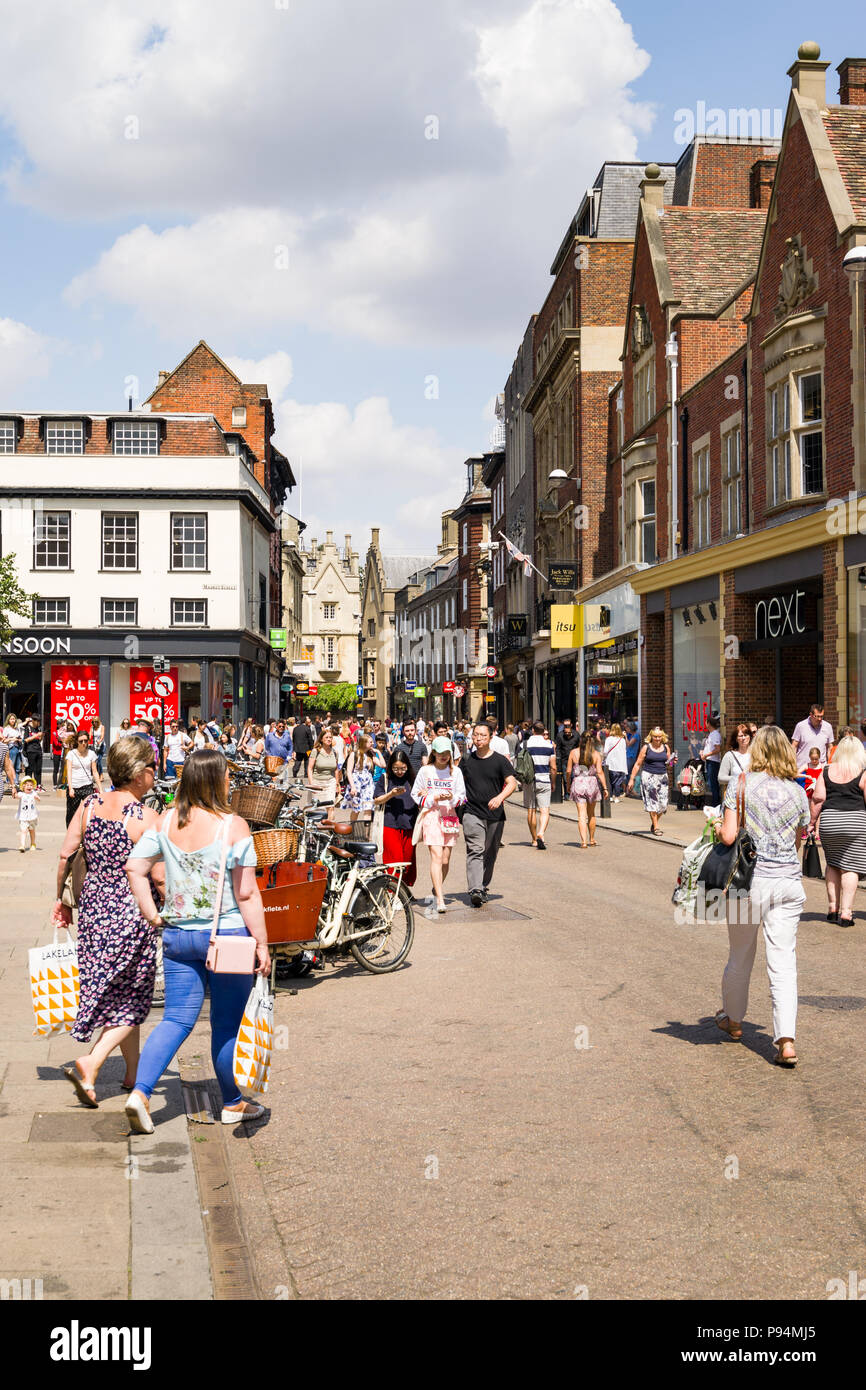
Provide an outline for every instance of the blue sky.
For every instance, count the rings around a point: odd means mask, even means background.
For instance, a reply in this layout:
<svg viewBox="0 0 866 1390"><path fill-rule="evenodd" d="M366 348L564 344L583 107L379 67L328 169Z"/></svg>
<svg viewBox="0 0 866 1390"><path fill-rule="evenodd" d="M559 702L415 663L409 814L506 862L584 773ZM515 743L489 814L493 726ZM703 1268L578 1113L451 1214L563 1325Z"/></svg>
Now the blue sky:
<svg viewBox="0 0 866 1390"><path fill-rule="evenodd" d="M527 320L547 292L549 264L585 188L605 158L676 159L674 111L683 107L784 107L798 42L815 38L831 63L827 93L836 100L836 64L863 46L849 6L794 3L768 10L737 0L717 6L611 4L609 0L381 0L361 7L335 0L155 0L131 8L121 0L93 0L84 8L47 0L23 13L13 0L2 0L6 79L0 97L0 283L0 408L119 408L129 375L140 379L142 395L202 337L234 365L268 370L279 423L278 441L304 473L302 509L313 533L351 531L362 551L376 523L392 553L429 551L436 545L439 510L459 499L463 457L484 447L490 431L490 400L502 387ZM438 378L438 396L424 394L429 376Z"/></svg>

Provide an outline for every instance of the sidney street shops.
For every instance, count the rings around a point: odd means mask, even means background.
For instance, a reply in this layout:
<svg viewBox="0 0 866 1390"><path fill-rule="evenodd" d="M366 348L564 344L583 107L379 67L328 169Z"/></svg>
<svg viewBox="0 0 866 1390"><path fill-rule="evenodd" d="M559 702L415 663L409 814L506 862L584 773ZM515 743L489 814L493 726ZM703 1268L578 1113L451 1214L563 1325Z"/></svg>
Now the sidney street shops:
<svg viewBox="0 0 866 1390"><path fill-rule="evenodd" d="M724 745L736 721L750 719L760 725L768 718L790 734L814 702L822 702L833 728L861 720L866 686L866 536L828 537L828 514L825 510L643 571L631 581L642 596L642 729L659 722L672 737L681 759L693 755L705 740L711 713L720 716ZM664 583L681 575L681 583Z"/></svg>
<svg viewBox="0 0 866 1390"><path fill-rule="evenodd" d="M0 663L15 686L3 692L3 714L37 715L44 730L54 729L58 719L89 720L99 715L114 738L124 717L158 719L164 702L166 720L179 717L188 724L199 717L222 719L226 714L239 724L249 715L261 722L270 712L274 689L279 690L280 663L267 647L233 633L143 634L112 637L103 632L47 634L30 629L15 634L0 650ZM157 677L153 670L153 657L162 655L170 664L169 671Z"/></svg>

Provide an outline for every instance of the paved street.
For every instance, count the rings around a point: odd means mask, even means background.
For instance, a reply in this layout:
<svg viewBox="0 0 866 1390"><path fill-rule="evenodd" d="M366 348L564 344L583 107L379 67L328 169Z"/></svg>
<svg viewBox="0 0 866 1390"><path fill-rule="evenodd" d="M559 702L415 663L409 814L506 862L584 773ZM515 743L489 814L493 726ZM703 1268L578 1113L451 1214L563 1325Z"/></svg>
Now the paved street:
<svg viewBox="0 0 866 1390"><path fill-rule="evenodd" d="M826 1298L825 1282L862 1266L866 1211L860 1174L864 1125L860 1048L866 993L863 923L847 933L824 923L823 884L811 885L800 933L800 1068L789 1074L771 1065L771 1014L761 946L742 1046L728 1042L712 1023L726 948L720 928L676 926L669 898L680 854L672 847L600 828L598 849L579 852L573 822L555 819L544 856L528 846L520 813L511 813L491 906L477 913L463 903L439 923L420 919L408 969L379 979L347 966L300 982L297 995L280 990L276 1022L289 1025L289 1049L275 1055L271 1121L250 1139L276 1229L301 1298L565 1298L584 1285L590 1298ZM461 854L449 882L464 893Z"/></svg>

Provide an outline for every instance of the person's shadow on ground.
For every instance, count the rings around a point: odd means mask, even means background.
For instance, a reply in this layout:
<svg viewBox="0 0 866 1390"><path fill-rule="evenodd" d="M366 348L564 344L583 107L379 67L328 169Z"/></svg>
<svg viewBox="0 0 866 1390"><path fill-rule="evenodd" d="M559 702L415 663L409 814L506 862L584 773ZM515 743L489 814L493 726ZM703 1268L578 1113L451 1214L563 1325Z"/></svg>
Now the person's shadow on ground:
<svg viewBox="0 0 866 1390"><path fill-rule="evenodd" d="M771 1065L775 1054L775 1046L763 1026L746 1021L742 1023L742 1040L734 1042L716 1025L714 1017L709 1016L694 1022L670 1021L666 1026L655 1028L653 1032L698 1046L713 1045L738 1046L754 1053Z"/></svg>

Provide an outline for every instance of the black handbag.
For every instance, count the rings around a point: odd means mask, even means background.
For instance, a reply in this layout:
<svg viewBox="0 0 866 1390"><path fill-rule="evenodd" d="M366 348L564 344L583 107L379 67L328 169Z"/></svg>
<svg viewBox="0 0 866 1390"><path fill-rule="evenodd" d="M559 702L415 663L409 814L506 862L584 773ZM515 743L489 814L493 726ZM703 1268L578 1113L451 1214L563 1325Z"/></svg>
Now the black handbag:
<svg viewBox="0 0 866 1390"><path fill-rule="evenodd" d="M611 802L609 796L601 795L599 803L599 810L598 814L601 819L607 819L612 817Z"/></svg>
<svg viewBox="0 0 866 1390"><path fill-rule="evenodd" d="M807 836L803 851L802 870L803 878L818 879L823 879L824 875L821 864L820 852L813 833Z"/></svg>
<svg viewBox="0 0 866 1390"><path fill-rule="evenodd" d="M755 868L756 852L753 840L745 827L745 774L741 774L738 781L737 802L737 818L738 826L736 838L731 845L715 844L704 861L699 874L699 881L708 889L720 891L726 894L732 890L746 892L750 889Z"/></svg>

